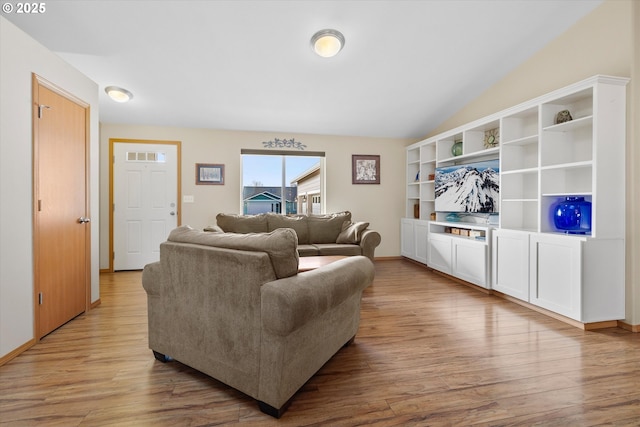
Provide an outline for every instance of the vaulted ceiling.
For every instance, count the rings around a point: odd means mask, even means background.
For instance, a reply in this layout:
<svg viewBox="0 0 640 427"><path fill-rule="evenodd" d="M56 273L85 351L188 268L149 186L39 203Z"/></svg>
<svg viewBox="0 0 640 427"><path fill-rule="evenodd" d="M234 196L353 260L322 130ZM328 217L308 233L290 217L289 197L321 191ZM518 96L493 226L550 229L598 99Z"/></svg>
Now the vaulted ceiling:
<svg viewBox="0 0 640 427"><path fill-rule="evenodd" d="M48 0L43 14L2 13L5 17L100 85L100 121L105 122L240 130L284 132L291 136L303 133L335 135L411 138L421 138L599 5L602 0L347 0L123 1L79 0L68 1ZM327 60L312 53L309 40L316 31L329 27L341 31L346 39L345 48L335 57ZM119 85L133 92L134 100L125 104L114 103L104 92L105 86Z"/></svg>

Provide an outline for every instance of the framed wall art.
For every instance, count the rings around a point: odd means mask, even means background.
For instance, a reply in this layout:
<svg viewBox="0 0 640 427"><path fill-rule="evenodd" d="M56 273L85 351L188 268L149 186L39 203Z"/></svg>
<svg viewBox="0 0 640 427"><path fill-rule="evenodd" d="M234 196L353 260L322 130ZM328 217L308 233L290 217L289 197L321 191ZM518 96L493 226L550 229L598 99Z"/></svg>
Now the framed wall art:
<svg viewBox="0 0 640 427"><path fill-rule="evenodd" d="M197 163L195 172L196 176L196 185L224 185L224 164L209 164Z"/></svg>
<svg viewBox="0 0 640 427"><path fill-rule="evenodd" d="M352 155L352 184L380 184L380 155Z"/></svg>

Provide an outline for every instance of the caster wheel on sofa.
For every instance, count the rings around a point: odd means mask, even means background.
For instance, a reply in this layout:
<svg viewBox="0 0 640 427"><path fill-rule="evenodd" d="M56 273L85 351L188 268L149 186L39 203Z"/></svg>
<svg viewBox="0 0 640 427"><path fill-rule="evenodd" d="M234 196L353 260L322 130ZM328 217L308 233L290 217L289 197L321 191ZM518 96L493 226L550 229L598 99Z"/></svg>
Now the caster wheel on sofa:
<svg viewBox="0 0 640 427"><path fill-rule="evenodd" d="M168 356L153 350L153 352L155 359L163 363L165 363L169 362L173 360L172 358Z"/></svg>

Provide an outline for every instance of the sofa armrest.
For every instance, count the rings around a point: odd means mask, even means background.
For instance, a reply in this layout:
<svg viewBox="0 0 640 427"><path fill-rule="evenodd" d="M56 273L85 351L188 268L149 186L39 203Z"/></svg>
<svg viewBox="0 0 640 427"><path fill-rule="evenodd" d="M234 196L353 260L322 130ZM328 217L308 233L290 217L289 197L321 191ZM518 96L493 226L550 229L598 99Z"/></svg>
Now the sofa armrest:
<svg viewBox="0 0 640 427"><path fill-rule="evenodd" d="M374 261L374 257L375 249L381 242L381 235L377 231L368 229L363 232L359 245L360 245L362 249L362 254L368 258L372 261Z"/></svg>
<svg viewBox="0 0 640 427"><path fill-rule="evenodd" d="M262 326L275 335L285 336L303 326L310 320L319 316L340 304L354 294L360 293L373 282L374 274L374 266L370 260L362 256L353 256L335 262L312 271L301 273L295 276L270 282L262 286L261 293Z"/></svg>
<svg viewBox="0 0 640 427"><path fill-rule="evenodd" d="M159 296L161 293L161 285L162 275L160 262L153 262L155 263L148 264L144 267L142 277L142 284L148 296L149 295Z"/></svg>

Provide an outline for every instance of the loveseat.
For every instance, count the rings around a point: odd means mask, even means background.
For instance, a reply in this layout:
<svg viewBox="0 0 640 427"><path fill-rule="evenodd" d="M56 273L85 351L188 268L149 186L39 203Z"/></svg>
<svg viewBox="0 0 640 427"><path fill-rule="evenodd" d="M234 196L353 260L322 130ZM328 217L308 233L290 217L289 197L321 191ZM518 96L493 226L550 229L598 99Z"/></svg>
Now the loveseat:
<svg viewBox="0 0 640 427"><path fill-rule="evenodd" d="M287 215L282 215L271 213L253 215L221 214L216 215L217 227L209 227L205 229L209 231L220 230L233 233L259 233L270 232L280 228L290 228L295 230L298 238L298 251L300 256L347 255L345 256L364 255L373 261L375 249L381 242L381 236L377 231L368 229L369 223L365 222L352 222L350 211L322 215L305 215L301 214Z"/></svg>
<svg viewBox="0 0 640 427"><path fill-rule="evenodd" d="M194 230L186 225L171 231L167 241L160 245L160 261L145 266L142 277L142 284L147 294L149 347L157 359L164 362L174 359L208 375L256 399L262 412L279 418L293 395L310 378L339 350L353 340L359 326L361 297L364 289L372 283L374 276L374 264L364 256L348 257L312 271L298 273L297 235L292 229L284 228L260 234L214 233Z"/></svg>

